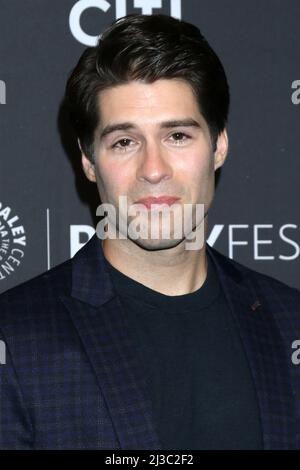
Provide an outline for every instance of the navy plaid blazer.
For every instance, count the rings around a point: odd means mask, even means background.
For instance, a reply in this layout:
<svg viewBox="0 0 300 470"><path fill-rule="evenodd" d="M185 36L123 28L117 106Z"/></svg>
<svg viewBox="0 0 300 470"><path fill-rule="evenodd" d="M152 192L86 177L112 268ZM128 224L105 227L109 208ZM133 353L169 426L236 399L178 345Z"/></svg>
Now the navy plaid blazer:
<svg viewBox="0 0 300 470"><path fill-rule="evenodd" d="M101 241L96 235L72 258L46 272L3 293L0 297L0 338L6 344L6 363L0 365L0 449L162 449L153 418L150 399L140 365L129 336L125 313L104 266ZM263 437L264 449L300 449L300 365L293 364L291 357L294 351L291 346L294 340L300 339L300 292L270 277L256 272L221 254L206 244L214 262L234 319L238 327L249 363L258 399Z"/></svg>

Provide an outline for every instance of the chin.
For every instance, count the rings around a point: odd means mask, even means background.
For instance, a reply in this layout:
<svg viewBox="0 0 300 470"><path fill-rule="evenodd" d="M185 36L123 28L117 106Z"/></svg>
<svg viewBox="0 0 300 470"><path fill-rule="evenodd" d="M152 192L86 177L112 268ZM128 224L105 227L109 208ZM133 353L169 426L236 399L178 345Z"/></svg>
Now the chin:
<svg viewBox="0 0 300 470"><path fill-rule="evenodd" d="M175 247L177 246L185 240L183 239L147 239L140 238L136 239L132 239L130 240L143 249L150 251L154 251L170 249Z"/></svg>

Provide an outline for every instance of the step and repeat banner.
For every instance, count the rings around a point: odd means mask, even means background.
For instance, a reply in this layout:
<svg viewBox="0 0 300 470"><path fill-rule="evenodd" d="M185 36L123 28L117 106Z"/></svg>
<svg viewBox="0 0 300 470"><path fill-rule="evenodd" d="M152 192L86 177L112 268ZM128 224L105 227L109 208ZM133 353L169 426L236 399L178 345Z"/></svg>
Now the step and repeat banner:
<svg viewBox="0 0 300 470"><path fill-rule="evenodd" d="M164 13L193 23L199 27L219 56L226 70L231 92L231 103L228 127L229 153L224 166L217 176L215 199L209 215L209 244L226 255L250 267L300 289L300 222L299 218L300 160L299 138L300 132L300 36L299 32L300 4L298 0L185 0L0 0L0 293L49 269L73 256L94 234L97 223L96 208L99 203L96 185L87 180L81 168L80 156L62 104L66 78L85 48L95 44L99 35L112 21L129 13Z"/></svg>

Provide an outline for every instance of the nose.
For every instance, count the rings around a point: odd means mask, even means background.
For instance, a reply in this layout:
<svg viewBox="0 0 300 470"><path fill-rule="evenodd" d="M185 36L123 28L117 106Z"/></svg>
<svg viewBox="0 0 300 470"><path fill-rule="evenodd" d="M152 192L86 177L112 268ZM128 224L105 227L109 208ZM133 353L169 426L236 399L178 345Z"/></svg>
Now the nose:
<svg viewBox="0 0 300 470"><path fill-rule="evenodd" d="M137 179L141 181L146 181L153 184L158 183L162 180L171 178L172 174L172 169L166 158L166 152L161 148L160 144L154 142L148 143L144 147L141 156L140 163L137 169Z"/></svg>

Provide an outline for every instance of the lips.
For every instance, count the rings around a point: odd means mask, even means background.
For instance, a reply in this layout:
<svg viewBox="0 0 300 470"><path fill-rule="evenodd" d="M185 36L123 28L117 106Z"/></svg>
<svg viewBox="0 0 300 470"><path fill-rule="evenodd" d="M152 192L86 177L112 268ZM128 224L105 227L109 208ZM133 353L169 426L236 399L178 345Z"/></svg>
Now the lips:
<svg viewBox="0 0 300 470"><path fill-rule="evenodd" d="M149 197L143 198L137 201L135 201L135 204L141 204L145 205L148 209L151 209L151 205L154 204L166 204L170 206L180 199L181 198L176 197L166 196L162 196L158 197Z"/></svg>

